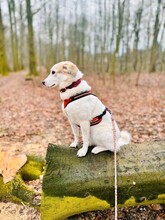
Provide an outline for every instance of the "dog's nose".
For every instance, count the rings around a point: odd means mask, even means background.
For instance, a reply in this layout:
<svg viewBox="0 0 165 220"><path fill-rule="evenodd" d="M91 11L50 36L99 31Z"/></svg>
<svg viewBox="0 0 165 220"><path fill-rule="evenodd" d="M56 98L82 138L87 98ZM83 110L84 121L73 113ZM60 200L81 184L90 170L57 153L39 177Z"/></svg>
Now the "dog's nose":
<svg viewBox="0 0 165 220"><path fill-rule="evenodd" d="M42 84L45 85L45 81L43 81Z"/></svg>

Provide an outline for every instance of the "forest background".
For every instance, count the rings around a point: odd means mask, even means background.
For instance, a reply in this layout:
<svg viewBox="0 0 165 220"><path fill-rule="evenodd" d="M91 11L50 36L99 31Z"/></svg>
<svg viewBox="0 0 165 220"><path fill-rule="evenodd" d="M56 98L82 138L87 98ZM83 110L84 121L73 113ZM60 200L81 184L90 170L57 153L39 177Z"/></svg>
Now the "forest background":
<svg viewBox="0 0 165 220"><path fill-rule="evenodd" d="M139 76L141 72L165 72L165 0L140 0L136 1L132 0L72 0L68 1L64 0L16 0L0 0L0 73L5 74L9 71L16 71L28 68L30 74L35 75L39 74L43 66L49 70L53 64L63 60L69 60L75 63L83 71L94 72L98 74L109 73L115 82L116 73L123 74L137 72L136 82L138 85Z"/></svg>

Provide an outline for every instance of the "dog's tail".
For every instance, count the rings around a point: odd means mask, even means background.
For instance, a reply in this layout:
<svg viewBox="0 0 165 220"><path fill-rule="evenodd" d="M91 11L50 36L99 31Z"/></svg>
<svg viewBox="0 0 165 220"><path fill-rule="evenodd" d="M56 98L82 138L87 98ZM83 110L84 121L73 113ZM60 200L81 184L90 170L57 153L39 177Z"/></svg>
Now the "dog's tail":
<svg viewBox="0 0 165 220"><path fill-rule="evenodd" d="M124 145L129 144L131 142L131 138L132 138L130 133L126 131L122 130L124 131L121 131L119 141L118 139L118 143L120 147Z"/></svg>

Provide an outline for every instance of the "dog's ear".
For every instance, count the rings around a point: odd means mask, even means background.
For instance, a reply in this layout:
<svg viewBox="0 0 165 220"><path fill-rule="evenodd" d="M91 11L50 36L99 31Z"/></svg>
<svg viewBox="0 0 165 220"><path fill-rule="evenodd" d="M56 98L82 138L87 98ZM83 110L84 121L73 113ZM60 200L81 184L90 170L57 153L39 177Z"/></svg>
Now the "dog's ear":
<svg viewBox="0 0 165 220"><path fill-rule="evenodd" d="M78 71L78 69L76 65L72 63L64 63L63 68L64 71L74 76L76 76L76 75Z"/></svg>

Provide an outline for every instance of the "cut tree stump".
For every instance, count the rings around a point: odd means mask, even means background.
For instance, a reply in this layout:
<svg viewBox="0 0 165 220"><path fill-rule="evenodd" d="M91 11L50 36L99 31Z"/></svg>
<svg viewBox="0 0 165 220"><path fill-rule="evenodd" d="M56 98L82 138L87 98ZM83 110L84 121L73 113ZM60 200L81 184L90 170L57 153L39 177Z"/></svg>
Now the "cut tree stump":
<svg viewBox="0 0 165 220"><path fill-rule="evenodd" d="M104 152L97 155L90 153L85 157L79 159L76 155L77 149L67 148L60 147L49 143L46 159L46 169L43 180L43 188L41 204L41 216L42 220L56 220L65 219L70 216L83 212L94 210L102 210L114 206L114 162L113 153L108 152ZM123 147L117 156L118 184L118 206L133 206L139 204L161 204L165 203L165 144L164 140L159 142L155 142L138 144L131 144Z"/></svg>
<svg viewBox="0 0 165 220"><path fill-rule="evenodd" d="M43 171L43 166L45 165L45 161L41 158L34 156L27 156L27 161L25 165L20 169L14 178L14 179L7 183L5 183L3 182L3 178L0 174L0 201L12 201L18 203L23 203L27 204L31 206L35 206L37 209L37 205L33 202L34 197L36 196L36 192L35 192L28 187L25 183L24 180L34 180L39 178Z"/></svg>

